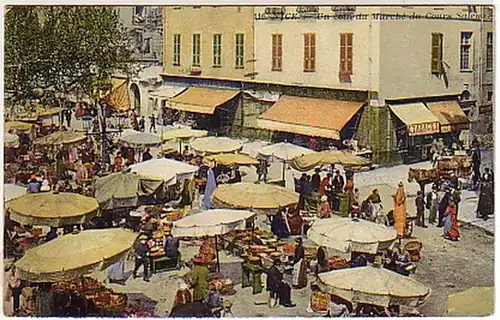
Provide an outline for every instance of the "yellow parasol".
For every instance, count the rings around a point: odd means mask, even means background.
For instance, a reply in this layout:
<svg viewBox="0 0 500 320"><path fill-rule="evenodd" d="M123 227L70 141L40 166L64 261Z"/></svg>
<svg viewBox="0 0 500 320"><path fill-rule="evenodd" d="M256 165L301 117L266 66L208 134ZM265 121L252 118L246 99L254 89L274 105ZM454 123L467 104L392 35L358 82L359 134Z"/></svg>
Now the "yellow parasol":
<svg viewBox="0 0 500 320"><path fill-rule="evenodd" d="M363 303L386 307L392 304L410 306L415 307L423 303L430 293L430 289L424 285L409 277L407 277L381 267L368 266L362 267L336 270L320 274L318 284L320 291L338 296L350 302Z"/></svg>
<svg viewBox="0 0 500 320"><path fill-rule="evenodd" d="M47 145L66 144L70 144L82 141L86 139L85 135L79 133L68 131L62 131L56 132L51 134L47 136L42 137L35 140L34 143L40 145Z"/></svg>
<svg viewBox="0 0 500 320"><path fill-rule="evenodd" d="M338 164L346 166L364 166L372 164L370 160L353 154L338 150L329 150L311 154L307 154L296 158L291 162L291 166L298 171L305 172L313 169L317 166L325 165Z"/></svg>
<svg viewBox="0 0 500 320"><path fill-rule="evenodd" d="M62 108L56 107L52 108L46 109L39 109L37 119L40 120L52 117L56 115L60 115Z"/></svg>
<svg viewBox="0 0 500 320"><path fill-rule="evenodd" d="M446 315L449 316L472 317L480 317L493 315L494 307L495 298L494 300L495 291L494 287L473 287L473 288L457 293L449 295L447 299L447 308Z"/></svg>
<svg viewBox="0 0 500 320"><path fill-rule="evenodd" d="M35 125L30 123L18 121L10 121L5 123L5 131L10 131L8 130L15 129L13 130L24 132L32 130L33 127L37 125Z"/></svg>
<svg viewBox="0 0 500 320"><path fill-rule="evenodd" d="M74 193L54 193L33 193L24 195L15 199L10 202L11 219L23 225L42 225L56 227L77 224L82 224L99 214L99 205L96 199L84 196Z"/></svg>
<svg viewBox="0 0 500 320"><path fill-rule="evenodd" d="M225 137L204 137L202 138L198 138L191 142L191 148L197 152L203 154L207 154L230 153L235 152L242 149L243 145L238 141Z"/></svg>
<svg viewBox="0 0 500 320"><path fill-rule="evenodd" d="M214 202L218 202L225 206L232 208L249 209L274 209L294 204L298 202L298 194L289 189L283 187L267 184L239 183L234 184L227 184L219 186L214 192L213 195Z"/></svg>
<svg viewBox="0 0 500 320"><path fill-rule="evenodd" d="M7 148L18 148L19 146L19 138L16 134L6 133L4 135L4 147Z"/></svg>
<svg viewBox="0 0 500 320"><path fill-rule="evenodd" d="M95 271L103 270L119 260L124 258L131 248L135 240L137 235L133 232L121 229L106 229L104 230L89 230L83 231L77 234L70 234L62 236L54 240L34 248L28 250L22 258L15 263L20 278L32 282L53 282L68 281L91 273Z"/></svg>
<svg viewBox="0 0 500 320"><path fill-rule="evenodd" d="M162 136L161 136L164 141L180 139L183 139L198 138L207 136L208 132L204 130L197 130L189 128L176 128L174 129L168 130L164 132L163 132Z"/></svg>
<svg viewBox="0 0 500 320"><path fill-rule="evenodd" d="M259 161L247 155L243 154L215 154L217 155L208 156L204 158L204 162L208 163L214 161L219 164L224 166L243 165L243 166L258 165Z"/></svg>

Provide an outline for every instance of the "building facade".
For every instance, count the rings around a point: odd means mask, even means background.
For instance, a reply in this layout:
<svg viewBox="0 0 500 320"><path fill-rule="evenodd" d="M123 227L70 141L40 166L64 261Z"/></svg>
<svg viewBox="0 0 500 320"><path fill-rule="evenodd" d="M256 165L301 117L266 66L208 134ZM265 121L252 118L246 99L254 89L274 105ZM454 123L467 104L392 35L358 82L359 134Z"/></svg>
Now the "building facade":
<svg viewBox="0 0 500 320"><path fill-rule="evenodd" d="M132 58L138 63L143 66L157 65L161 65L163 60L163 19L162 17L163 11L161 7L147 6L128 6L126 7L117 7L120 19L125 29L125 31L130 41L130 45L133 53Z"/></svg>
<svg viewBox="0 0 500 320"><path fill-rule="evenodd" d="M253 30L254 8L235 6L228 7L220 6L166 6L164 10L165 48L164 63L164 73L170 75L181 75L219 78L237 80L252 79L254 70L254 34Z"/></svg>

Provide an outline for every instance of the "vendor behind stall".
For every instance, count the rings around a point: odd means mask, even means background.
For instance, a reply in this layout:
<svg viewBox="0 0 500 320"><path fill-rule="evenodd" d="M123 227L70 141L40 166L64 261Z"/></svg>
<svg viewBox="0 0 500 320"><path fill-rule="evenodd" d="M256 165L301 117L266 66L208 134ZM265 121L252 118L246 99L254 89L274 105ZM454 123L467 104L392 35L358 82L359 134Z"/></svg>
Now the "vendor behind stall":
<svg viewBox="0 0 500 320"><path fill-rule="evenodd" d="M196 302L202 301L207 298L208 294L208 281L209 271L206 266L202 265L203 260L201 256L196 256L192 261L195 266L188 275L190 286L193 290L193 301Z"/></svg>
<svg viewBox="0 0 500 320"><path fill-rule="evenodd" d="M302 238L297 238L296 240L297 244L295 250L294 261L293 280L292 284L295 289L299 289L304 288L307 284L307 279L306 274L307 270L305 258L305 250L302 244Z"/></svg>

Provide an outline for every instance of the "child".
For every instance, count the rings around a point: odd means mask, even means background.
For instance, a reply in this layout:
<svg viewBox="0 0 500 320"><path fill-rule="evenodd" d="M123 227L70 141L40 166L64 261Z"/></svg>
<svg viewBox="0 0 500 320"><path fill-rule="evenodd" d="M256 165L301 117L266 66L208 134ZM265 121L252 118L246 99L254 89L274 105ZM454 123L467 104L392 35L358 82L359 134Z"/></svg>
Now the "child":
<svg viewBox="0 0 500 320"><path fill-rule="evenodd" d="M232 302L228 300L224 300L223 303L223 309L221 315L222 318L229 317L234 317L234 315L232 313L231 308L233 304Z"/></svg>

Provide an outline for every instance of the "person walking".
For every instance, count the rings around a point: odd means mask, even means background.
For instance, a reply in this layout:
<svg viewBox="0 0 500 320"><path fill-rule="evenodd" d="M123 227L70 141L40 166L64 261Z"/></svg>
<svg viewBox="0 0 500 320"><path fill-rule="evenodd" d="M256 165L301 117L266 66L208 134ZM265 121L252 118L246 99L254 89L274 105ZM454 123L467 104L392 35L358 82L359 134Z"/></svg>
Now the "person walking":
<svg viewBox="0 0 500 320"><path fill-rule="evenodd" d="M344 177L340 175L340 171L336 169L335 174L335 175L332 182L333 190L334 195L332 200L332 210L338 213L340 204L339 200L339 196L343 191L344 186L345 182Z"/></svg>
<svg viewBox="0 0 500 320"><path fill-rule="evenodd" d="M192 261L195 266L191 271L189 275L189 281L190 285L193 290L193 301L195 302L204 301L208 296L208 281L209 271L207 267L203 265L203 260L200 256L195 256Z"/></svg>
<svg viewBox="0 0 500 320"><path fill-rule="evenodd" d="M393 209L394 221L395 221L394 226L397 232L398 237L400 238L404 237L406 225L406 218L407 214L406 207L406 194L405 194L403 182L400 182L397 189L395 194L393 195L394 203L394 211Z"/></svg>
<svg viewBox="0 0 500 320"><path fill-rule="evenodd" d="M139 124L139 131L144 132L145 130L145 120L144 116L142 116L139 121L138 126Z"/></svg>
<svg viewBox="0 0 500 320"><path fill-rule="evenodd" d="M150 126L149 130L150 134L152 132L156 133L156 118L154 114L153 113L150 117Z"/></svg>
<svg viewBox="0 0 500 320"><path fill-rule="evenodd" d="M149 248L147 244L148 237L145 235L141 235L139 238L139 242L135 250L135 266L133 272L133 279L137 278L137 272L141 265L143 266L143 279L145 282L149 282L148 274L149 266Z"/></svg>
<svg viewBox="0 0 500 320"><path fill-rule="evenodd" d="M67 124L67 127L70 128L71 126L72 110L71 108L67 108L65 112L65 116Z"/></svg>
<svg viewBox="0 0 500 320"><path fill-rule="evenodd" d="M415 203L417 211L417 223L420 227L424 228L428 228L425 225L425 203L424 196L422 191L417 191L417 196L415 200Z"/></svg>
<svg viewBox="0 0 500 320"><path fill-rule="evenodd" d="M437 188L434 186L432 186L432 190L427 194L426 201L426 207L429 211L429 213L428 220L429 224L434 224L436 219L436 215L438 210L438 197Z"/></svg>

